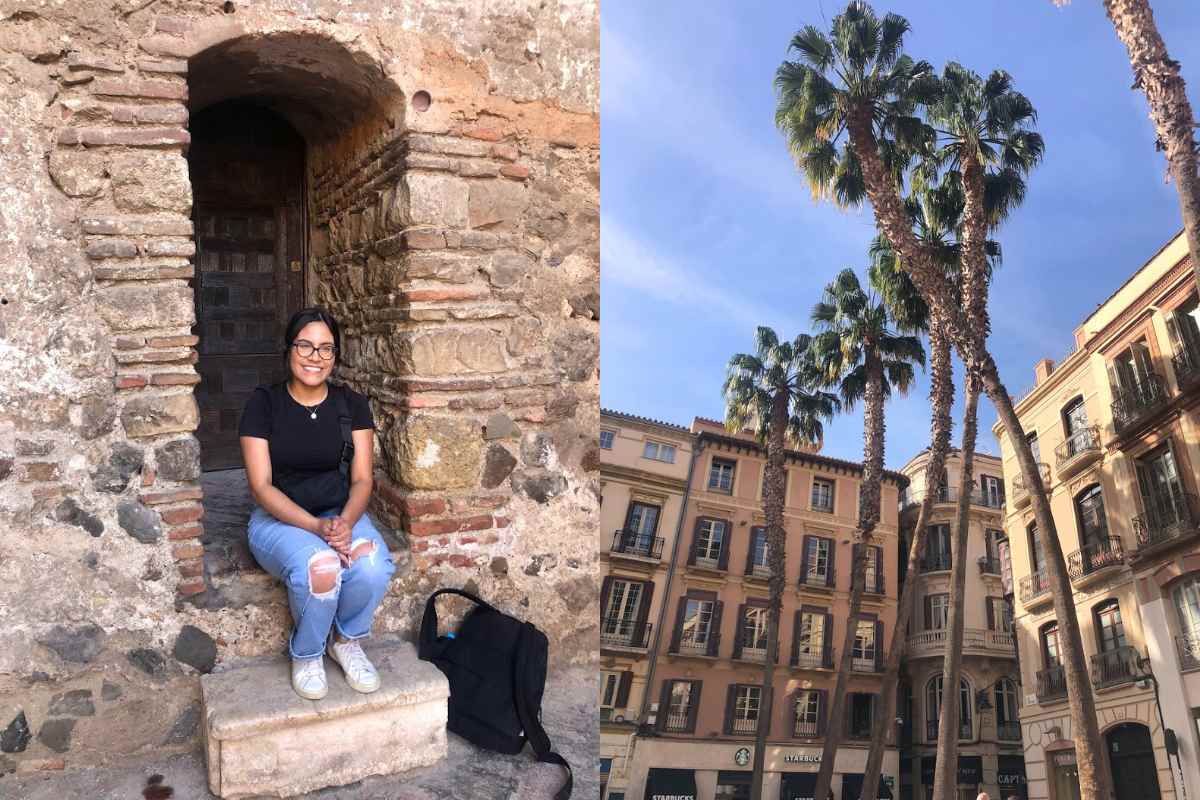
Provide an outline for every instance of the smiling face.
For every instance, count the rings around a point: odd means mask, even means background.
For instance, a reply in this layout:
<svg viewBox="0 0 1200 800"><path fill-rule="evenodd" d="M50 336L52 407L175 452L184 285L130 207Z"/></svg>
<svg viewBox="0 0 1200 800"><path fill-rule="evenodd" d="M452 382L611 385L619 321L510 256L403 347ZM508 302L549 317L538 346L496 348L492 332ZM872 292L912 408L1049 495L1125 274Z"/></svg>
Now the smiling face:
<svg viewBox="0 0 1200 800"><path fill-rule="evenodd" d="M330 374L336 361L336 356L324 361L315 349L308 357L299 355L298 348L292 346L290 350L288 360L289 368L294 380L313 388L319 388ZM334 340L331 330L324 322L314 321L304 326L297 334L293 343L307 342L316 347L333 346Z"/></svg>

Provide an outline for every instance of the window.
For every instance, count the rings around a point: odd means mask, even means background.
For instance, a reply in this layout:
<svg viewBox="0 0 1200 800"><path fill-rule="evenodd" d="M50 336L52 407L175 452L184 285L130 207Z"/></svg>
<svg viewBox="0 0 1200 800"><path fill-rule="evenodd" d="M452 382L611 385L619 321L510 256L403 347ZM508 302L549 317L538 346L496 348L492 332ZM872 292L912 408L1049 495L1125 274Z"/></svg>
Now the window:
<svg viewBox="0 0 1200 800"><path fill-rule="evenodd" d="M1125 646L1126 642L1120 610L1119 602L1114 599L1097 606L1094 612L1097 638L1099 646L1101 652L1109 652Z"/></svg>
<svg viewBox="0 0 1200 800"><path fill-rule="evenodd" d="M606 719L610 718L612 709L616 707L618 694L621 678L621 674L616 672L602 672L600 707L601 709L601 719ZM608 714L604 713L607 709Z"/></svg>
<svg viewBox="0 0 1200 800"><path fill-rule="evenodd" d="M616 434L615 431L601 429L600 434L600 449L612 450Z"/></svg>
<svg viewBox="0 0 1200 800"><path fill-rule="evenodd" d="M796 693L794 729L793 727L793 737L816 737L821 735L820 722L820 717L822 694L820 690L803 690Z"/></svg>
<svg viewBox="0 0 1200 800"><path fill-rule="evenodd" d="M877 546L871 546L868 552L865 567L865 579L864 584L866 592L882 594L884 588L882 554L882 548Z"/></svg>
<svg viewBox="0 0 1200 800"><path fill-rule="evenodd" d="M689 731L694 729L695 719L699 690L699 682L677 680L665 682L666 689L664 694L665 700L661 705L660 712L663 716L663 729L670 731Z"/></svg>
<svg viewBox="0 0 1200 800"><path fill-rule="evenodd" d="M766 608L756 607L750 607L745 609L742 625L741 637L743 658L757 654L765 655L767 644L767 636L768 614Z"/></svg>
<svg viewBox="0 0 1200 800"><path fill-rule="evenodd" d="M996 682L994 691L997 723L1002 726L1009 724L1019 724L1018 694L1016 686L1013 681L1007 678L1003 678ZM1019 727L1015 737L1005 737L1003 727L1000 731L1000 738L1019 738Z"/></svg>
<svg viewBox="0 0 1200 800"><path fill-rule="evenodd" d="M988 629L1004 632L1012 633L1014 628L1013 610L1005 599L1001 597L986 597Z"/></svg>
<svg viewBox="0 0 1200 800"><path fill-rule="evenodd" d="M947 469L943 469L941 475L937 488L937 502L946 502L950 500L949 491L950 486Z"/></svg>
<svg viewBox="0 0 1200 800"><path fill-rule="evenodd" d="M926 630L940 630L948 627L949 593L926 595L926 617L925 624Z"/></svg>
<svg viewBox="0 0 1200 800"><path fill-rule="evenodd" d="M1191 514L1176 465L1170 442L1135 462L1135 466L1143 507L1145 511L1143 531L1139 531L1139 545L1155 544L1171 536L1177 524L1191 520Z"/></svg>
<svg viewBox="0 0 1200 800"><path fill-rule="evenodd" d="M1063 409L1064 432L1067 440L1071 444L1075 435L1087 429L1088 425L1085 403L1083 397L1077 397ZM1068 455L1073 455L1078 450L1068 443Z"/></svg>
<svg viewBox="0 0 1200 800"><path fill-rule="evenodd" d="M813 481L811 495L811 506L814 511L832 512L834 504L834 482L829 480L814 477Z"/></svg>
<svg viewBox="0 0 1200 800"><path fill-rule="evenodd" d="M875 671L876 653L876 622L868 620L859 620L856 632L852 656L852 671L871 672Z"/></svg>
<svg viewBox="0 0 1200 800"><path fill-rule="evenodd" d="M609 588L606 605L603 612L601 637L603 641L614 644L630 646L640 642L638 622L645 583L613 578L609 580Z"/></svg>
<svg viewBox="0 0 1200 800"><path fill-rule="evenodd" d="M951 566L951 541L949 525L941 524L928 526L926 534L927 539L925 553L923 559L923 572L949 570Z"/></svg>
<svg viewBox="0 0 1200 800"><path fill-rule="evenodd" d="M626 531L633 534L639 539L648 539L653 538L656 531L661 509L657 506L641 502L631 502L627 518Z"/></svg>
<svg viewBox="0 0 1200 800"><path fill-rule="evenodd" d="M767 528L760 526L751 527L750 538L750 546L746 574L753 574L764 576L769 575L768 551Z"/></svg>
<svg viewBox="0 0 1200 800"><path fill-rule="evenodd" d="M926 741L936 742L938 736L940 716L940 705L944 688L944 676L939 674L930 679L926 687ZM972 725L973 693L967 681L960 678L958 703L959 707L959 739L968 739L972 738Z"/></svg>
<svg viewBox="0 0 1200 800"><path fill-rule="evenodd" d="M1101 487L1097 483L1076 497L1075 505L1080 534L1080 541L1085 550L1105 547L1108 537Z"/></svg>
<svg viewBox="0 0 1200 800"><path fill-rule="evenodd" d="M643 457L647 459L661 461L667 463L674 463L676 450L675 446L652 441L647 441L644 446Z"/></svg>
<svg viewBox="0 0 1200 800"><path fill-rule="evenodd" d="M875 695L866 693L848 693L846 700L847 717L846 732L847 737L858 739L870 738L875 702Z"/></svg>
<svg viewBox="0 0 1200 800"><path fill-rule="evenodd" d="M1041 643L1044 662L1047 668L1057 667L1061 666L1058 632L1057 622L1046 623L1041 630Z"/></svg>
<svg viewBox="0 0 1200 800"><path fill-rule="evenodd" d="M761 687L753 685L741 685L734 685L733 696L734 703L731 716L729 733L738 734L752 734L756 732L760 709L761 697Z"/></svg>
<svg viewBox="0 0 1200 800"><path fill-rule="evenodd" d="M1030 546L1031 570L1040 582L1044 575L1045 558L1039 533L1037 528L1036 523L1031 523L1027 530Z"/></svg>
<svg viewBox="0 0 1200 800"><path fill-rule="evenodd" d="M599 769L601 774L610 774L613 759L609 757L603 757L599 759L600 764Z"/></svg>
<svg viewBox="0 0 1200 800"><path fill-rule="evenodd" d="M714 458L711 465L708 486L708 490L731 494L733 485L736 462L728 459Z"/></svg>
<svg viewBox="0 0 1200 800"><path fill-rule="evenodd" d="M1175 362L1177 372L1194 370L1198 367L1197 358L1200 354L1200 307L1196 295L1192 295L1189 299L1166 317L1166 324L1173 351L1176 355Z"/></svg>
<svg viewBox="0 0 1200 800"><path fill-rule="evenodd" d="M798 666L811 668L824 666L827 662L827 655L824 650L826 623L827 614L821 610L801 609L799 616L799 621L796 633L796 662Z"/></svg>
<svg viewBox="0 0 1200 800"><path fill-rule="evenodd" d="M1004 506L1005 500L1003 481L999 477L990 475L982 475L981 482L984 503L989 507L999 508Z"/></svg>
<svg viewBox="0 0 1200 800"><path fill-rule="evenodd" d="M1173 589L1172 595L1177 614L1181 632L1194 643L1194 646L1200 646L1200 575L1194 575L1185 579Z"/></svg>
<svg viewBox="0 0 1200 800"><path fill-rule="evenodd" d="M728 524L725 520L702 519L699 526L697 542L696 561L719 563L726 540L728 528Z"/></svg>
<svg viewBox="0 0 1200 800"><path fill-rule="evenodd" d="M715 606L715 601L688 598L686 601L681 633L680 646L682 652L703 653L708 652L711 635L711 629Z"/></svg>
<svg viewBox="0 0 1200 800"><path fill-rule="evenodd" d="M805 536L805 558L804 569L802 573L802 582L809 585L833 585L833 574L831 568L833 541L825 537L813 536Z"/></svg>
<svg viewBox="0 0 1200 800"><path fill-rule="evenodd" d="M1034 461L1039 463L1041 462L1040 451L1038 440L1038 436L1036 431L1032 431L1025 435L1031 449Z"/></svg>
<svg viewBox="0 0 1200 800"><path fill-rule="evenodd" d="M1109 365L1109 375L1115 395L1126 393L1140 394L1145 392L1154 375L1151 356L1146 340L1142 338L1117 355Z"/></svg>

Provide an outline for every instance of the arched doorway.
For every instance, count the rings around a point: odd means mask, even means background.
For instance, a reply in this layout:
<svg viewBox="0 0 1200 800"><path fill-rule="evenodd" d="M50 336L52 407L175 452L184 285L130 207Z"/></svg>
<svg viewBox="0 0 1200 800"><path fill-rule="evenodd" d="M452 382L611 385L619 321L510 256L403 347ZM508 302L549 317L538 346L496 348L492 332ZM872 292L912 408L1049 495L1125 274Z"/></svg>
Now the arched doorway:
<svg viewBox="0 0 1200 800"><path fill-rule="evenodd" d="M1117 726L1108 731L1105 736L1115 793L1117 800L1156 800L1161 797L1151 738L1146 726L1135 723L1126 723Z"/></svg>

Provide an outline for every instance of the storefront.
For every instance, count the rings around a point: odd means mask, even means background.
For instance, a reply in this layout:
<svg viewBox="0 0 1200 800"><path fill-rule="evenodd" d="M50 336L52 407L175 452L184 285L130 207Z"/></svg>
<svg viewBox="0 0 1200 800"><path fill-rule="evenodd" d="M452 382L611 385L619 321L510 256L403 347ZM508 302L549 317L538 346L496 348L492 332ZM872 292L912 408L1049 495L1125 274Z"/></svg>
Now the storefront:
<svg viewBox="0 0 1200 800"><path fill-rule="evenodd" d="M1025 765L1023 756L1007 755L999 755L998 760L997 782L1000 789L1000 800L1027 800L1027 781L1025 771Z"/></svg>
<svg viewBox="0 0 1200 800"><path fill-rule="evenodd" d="M645 800L696 800L697 796L694 770L667 768L651 768L648 774L644 796Z"/></svg>
<svg viewBox="0 0 1200 800"><path fill-rule="evenodd" d="M714 800L750 800L751 795L752 773L748 771L740 771L720 770L717 776L717 782Z"/></svg>
<svg viewBox="0 0 1200 800"><path fill-rule="evenodd" d="M842 785L841 800L861 800L861 794L864 775L851 773L842 776ZM877 790L877 797L881 800L892 800L893 796L890 788L882 777Z"/></svg>
<svg viewBox="0 0 1200 800"><path fill-rule="evenodd" d="M1048 752L1049 760L1052 770L1053 797L1057 800L1082 800L1079 784L1079 776L1075 752L1073 748Z"/></svg>
<svg viewBox="0 0 1200 800"><path fill-rule="evenodd" d="M979 787L983 782L983 769L982 756L976 755L958 756L957 775L958 797L974 800ZM933 797L933 788L936 772L936 755L928 755L921 758L921 782L924 788L924 795L918 795L922 800Z"/></svg>
<svg viewBox="0 0 1200 800"><path fill-rule="evenodd" d="M783 774L781 781L780 800L814 800L817 774L813 772L792 772Z"/></svg>

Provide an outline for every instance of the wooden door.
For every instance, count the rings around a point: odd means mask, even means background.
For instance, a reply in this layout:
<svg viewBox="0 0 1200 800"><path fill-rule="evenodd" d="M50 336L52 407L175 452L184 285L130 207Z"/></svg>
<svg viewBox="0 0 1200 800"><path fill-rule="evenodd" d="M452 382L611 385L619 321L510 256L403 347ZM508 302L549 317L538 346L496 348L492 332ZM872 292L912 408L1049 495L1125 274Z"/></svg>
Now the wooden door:
<svg viewBox="0 0 1200 800"><path fill-rule="evenodd" d="M242 467L237 428L244 405L256 386L283 380L288 374L282 357L284 328L291 315L302 307L304 295L304 142L286 121L266 108L230 101L199 112L192 118L189 163L194 196L194 218L197 253L193 284L201 382L195 391L200 413L198 434L204 471Z"/></svg>

